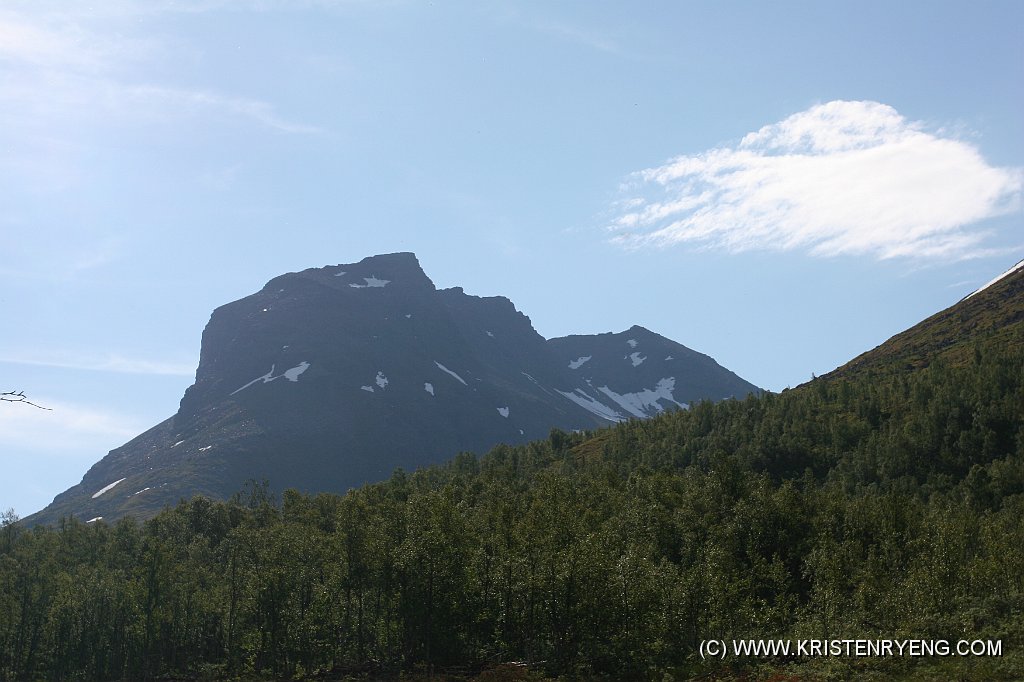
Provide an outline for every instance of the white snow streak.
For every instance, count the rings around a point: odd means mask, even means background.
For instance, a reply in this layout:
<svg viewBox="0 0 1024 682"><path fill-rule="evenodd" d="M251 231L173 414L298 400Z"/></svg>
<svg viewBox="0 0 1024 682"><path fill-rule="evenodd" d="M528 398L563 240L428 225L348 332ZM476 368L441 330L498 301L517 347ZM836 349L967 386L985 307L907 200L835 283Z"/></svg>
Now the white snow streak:
<svg viewBox="0 0 1024 682"><path fill-rule="evenodd" d="M259 382L268 383L283 377L293 382L297 382L299 376L309 368L310 363L303 360L300 364L287 370L281 375L274 376L274 372L276 368L276 363L272 365L271 370L265 374L249 382L231 393L233 395Z"/></svg>
<svg viewBox="0 0 1024 682"><path fill-rule="evenodd" d="M465 380L456 373L438 362L434 360L436 366L443 371L447 373L456 379L464 385L468 385Z"/></svg>
<svg viewBox="0 0 1024 682"><path fill-rule="evenodd" d="M249 382L231 393L230 395L233 395L241 391L258 382L268 383L274 380L273 374L276 364L272 364L271 370L265 374Z"/></svg>
<svg viewBox="0 0 1024 682"><path fill-rule="evenodd" d="M625 420L618 412L583 392L581 389L577 389L573 392L566 392L556 389L557 392L586 410L600 417L612 422L620 422Z"/></svg>
<svg viewBox="0 0 1024 682"><path fill-rule="evenodd" d="M93 500L94 499L99 497L113 488L126 479L122 478L102 488L91 496Z"/></svg>
<svg viewBox="0 0 1024 682"><path fill-rule="evenodd" d="M984 290L1023 267L1024 267L1024 258L1012 267L973 292L967 295L964 300Z"/></svg>
<svg viewBox="0 0 1024 682"><path fill-rule="evenodd" d="M362 390L373 393L376 390L371 386L365 385L360 387L361 389Z"/></svg>
<svg viewBox="0 0 1024 682"><path fill-rule="evenodd" d="M94 517L94 518L87 521L86 523L92 523L103 519L102 515L97 517Z"/></svg>

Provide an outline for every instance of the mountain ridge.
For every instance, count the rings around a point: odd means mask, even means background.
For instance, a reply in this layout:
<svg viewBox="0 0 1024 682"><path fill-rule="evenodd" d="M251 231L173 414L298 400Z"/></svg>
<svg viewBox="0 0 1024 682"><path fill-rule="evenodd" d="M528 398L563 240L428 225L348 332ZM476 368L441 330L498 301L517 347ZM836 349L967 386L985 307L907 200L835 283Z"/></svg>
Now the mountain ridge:
<svg viewBox="0 0 1024 682"><path fill-rule="evenodd" d="M741 397L760 390L702 354L636 325L622 332L544 339L509 298L470 296L460 286L438 290L411 253L397 253L276 276L255 293L216 308L204 330L195 382L185 391L176 414L114 450L91 467L80 484L57 496L52 504L29 519L51 523L64 515L111 520L129 512L143 517L196 492L224 500L251 479L268 479L275 488L337 492L388 476L397 467L410 469L442 461L462 451L482 452L498 443L520 443L547 436L549 429L587 430L684 407L695 401ZM589 365L573 366L585 354L593 358Z"/></svg>

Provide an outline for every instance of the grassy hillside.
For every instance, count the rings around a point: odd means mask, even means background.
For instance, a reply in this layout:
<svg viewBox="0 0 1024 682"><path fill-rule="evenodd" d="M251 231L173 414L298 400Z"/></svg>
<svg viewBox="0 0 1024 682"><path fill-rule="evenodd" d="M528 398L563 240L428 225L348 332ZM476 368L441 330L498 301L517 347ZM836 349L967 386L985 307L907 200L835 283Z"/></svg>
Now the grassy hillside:
<svg viewBox="0 0 1024 682"><path fill-rule="evenodd" d="M1017 342L1024 319L1024 269L1020 269L977 294L966 298L890 339L878 347L859 356L827 376L834 377L848 377L867 372L911 371L926 366L937 359L954 366L963 366L970 362L974 342L980 339L990 340L996 345Z"/></svg>

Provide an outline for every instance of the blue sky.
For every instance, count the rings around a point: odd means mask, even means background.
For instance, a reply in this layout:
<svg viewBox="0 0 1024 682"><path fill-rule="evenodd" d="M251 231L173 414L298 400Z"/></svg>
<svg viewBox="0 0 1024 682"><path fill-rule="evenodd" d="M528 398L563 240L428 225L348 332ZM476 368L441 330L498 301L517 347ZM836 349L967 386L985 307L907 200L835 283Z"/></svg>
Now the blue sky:
<svg viewBox="0 0 1024 682"><path fill-rule="evenodd" d="M5 0L0 6L0 306L0 388L24 390L50 412L13 404L0 408L0 506L25 515L41 508L110 450L171 414L195 374L201 331L214 307L256 291L277 274L395 251L415 251L434 284L511 298L544 337L621 330L638 323L709 355L755 384L777 391L824 373L967 294L1024 256L1021 200L1024 153L1024 4L1017 2L842 2L490 3L231 0L107 0L95 3Z"/></svg>

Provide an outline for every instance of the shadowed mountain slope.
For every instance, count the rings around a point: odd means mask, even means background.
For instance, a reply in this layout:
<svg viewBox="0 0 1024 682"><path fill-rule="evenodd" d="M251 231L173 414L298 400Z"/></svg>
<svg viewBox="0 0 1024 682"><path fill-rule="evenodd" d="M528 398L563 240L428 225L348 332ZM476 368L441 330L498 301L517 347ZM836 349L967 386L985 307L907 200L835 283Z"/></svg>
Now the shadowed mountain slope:
<svg viewBox="0 0 1024 682"><path fill-rule="evenodd" d="M589 429L685 407L692 401L741 397L760 390L701 354L638 326L621 333L545 340L507 298L467 296L461 288L437 290L411 253L399 253L278 276L257 293L216 309L204 332L195 383L185 391L178 413L110 453L88 471L80 484L61 494L31 521L53 523L63 515L109 520L127 514L149 517L164 506L200 493L221 500L238 491L248 479L268 480L275 489L343 492L350 487L386 478L397 466L410 469L444 460L461 451L481 452L498 443L519 443L546 436L552 427L567 430Z"/></svg>

